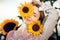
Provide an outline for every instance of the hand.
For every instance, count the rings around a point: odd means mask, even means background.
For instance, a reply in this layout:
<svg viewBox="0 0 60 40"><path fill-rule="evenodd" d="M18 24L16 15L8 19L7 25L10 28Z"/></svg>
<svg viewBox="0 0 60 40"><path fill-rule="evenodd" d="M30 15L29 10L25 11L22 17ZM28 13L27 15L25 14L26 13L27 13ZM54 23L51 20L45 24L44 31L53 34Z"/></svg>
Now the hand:
<svg viewBox="0 0 60 40"><path fill-rule="evenodd" d="M53 7L50 5L48 5L42 2L40 7L39 8L40 12L42 9L42 11L46 11L51 9Z"/></svg>

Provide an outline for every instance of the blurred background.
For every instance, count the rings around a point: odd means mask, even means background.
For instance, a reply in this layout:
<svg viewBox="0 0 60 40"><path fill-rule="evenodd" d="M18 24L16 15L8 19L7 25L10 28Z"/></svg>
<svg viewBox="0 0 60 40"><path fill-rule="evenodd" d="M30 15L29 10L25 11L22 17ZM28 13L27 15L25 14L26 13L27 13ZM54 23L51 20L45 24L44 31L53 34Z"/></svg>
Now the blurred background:
<svg viewBox="0 0 60 40"><path fill-rule="evenodd" d="M25 2L22 0L0 0L0 24L4 19L11 18L15 18L15 20L18 15L18 13L17 8L20 2ZM39 1L44 2L49 5L50 5L54 8L59 12L59 17L57 21L57 23L55 27L55 29L53 29L53 33L49 39L50 40L60 40L60 0L41 0ZM0 34L0 40L5 40L6 36L6 35L1 34L1 31ZM31 2L31 0L28 1L28 0L27 1L27 2ZM17 17L18 21L20 20L18 19ZM21 21L21 23L22 23L22 22Z"/></svg>

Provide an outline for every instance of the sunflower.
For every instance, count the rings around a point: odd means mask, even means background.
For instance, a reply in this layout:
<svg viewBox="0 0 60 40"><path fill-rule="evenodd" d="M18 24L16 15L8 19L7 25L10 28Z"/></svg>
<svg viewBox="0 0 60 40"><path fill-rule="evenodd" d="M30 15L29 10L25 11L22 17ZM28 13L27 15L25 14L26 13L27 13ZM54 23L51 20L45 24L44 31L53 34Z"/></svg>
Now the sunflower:
<svg viewBox="0 0 60 40"><path fill-rule="evenodd" d="M18 21L17 21L13 19L8 19L4 20L1 24L2 30L2 34L5 35L10 31L12 30L16 30L16 29L18 25Z"/></svg>
<svg viewBox="0 0 60 40"><path fill-rule="evenodd" d="M34 34L32 35L37 36L43 32L43 25L39 22L41 21L36 20L34 21L33 21L29 24L27 28L29 33Z"/></svg>
<svg viewBox="0 0 60 40"><path fill-rule="evenodd" d="M26 1L23 5L21 2L21 6L18 6L19 14L23 17L28 17L32 15L33 13L33 9L34 11L33 5L30 3L26 3Z"/></svg>
<svg viewBox="0 0 60 40"><path fill-rule="evenodd" d="M0 25L0 34L2 31L2 27Z"/></svg>

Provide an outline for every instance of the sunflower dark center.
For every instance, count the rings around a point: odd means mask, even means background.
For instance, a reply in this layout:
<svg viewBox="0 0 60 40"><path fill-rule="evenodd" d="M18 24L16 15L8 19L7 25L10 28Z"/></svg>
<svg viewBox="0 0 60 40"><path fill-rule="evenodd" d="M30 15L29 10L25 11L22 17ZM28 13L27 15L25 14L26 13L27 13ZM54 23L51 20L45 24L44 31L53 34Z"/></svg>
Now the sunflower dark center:
<svg viewBox="0 0 60 40"><path fill-rule="evenodd" d="M35 25L34 24L32 28L34 31L38 31L40 27L38 27L40 26L36 24Z"/></svg>
<svg viewBox="0 0 60 40"><path fill-rule="evenodd" d="M24 13L28 13L29 9L28 7L25 7L22 9Z"/></svg>
<svg viewBox="0 0 60 40"><path fill-rule="evenodd" d="M5 32L9 32L9 31L13 30L16 25L15 23L11 22L8 23L4 25L4 30Z"/></svg>

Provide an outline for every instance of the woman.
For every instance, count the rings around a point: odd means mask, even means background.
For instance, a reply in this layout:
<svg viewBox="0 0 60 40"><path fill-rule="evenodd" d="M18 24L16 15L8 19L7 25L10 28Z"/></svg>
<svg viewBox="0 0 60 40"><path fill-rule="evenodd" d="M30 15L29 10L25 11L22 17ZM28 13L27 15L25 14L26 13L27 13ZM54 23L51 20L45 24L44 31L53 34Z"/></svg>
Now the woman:
<svg viewBox="0 0 60 40"><path fill-rule="evenodd" d="M42 23L41 19L42 21L44 17L42 15L41 17L41 12L43 11L39 11L39 6L42 8L45 8L43 9L44 13L48 13L48 15L47 19L44 24L44 26L43 33L41 35L37 36L33 36L29 33L27 32L26 27L26 26L20 28L16 31L14 31L14 30L9 32L7 36L6 40L48 40L48 39L51 35L54 28L57 22L58 15L56 10L51 7L46 5L43 3L41 3L41 4L35 1L32 2L34 6L34 10L33 15L27 18L23 18L23 20L26 25L30 24L31 21L36 20L40 20L41 22ZM36 5L37 3L38 5ZM23 23L23 25L24 25L24 24Z"/></svg>

